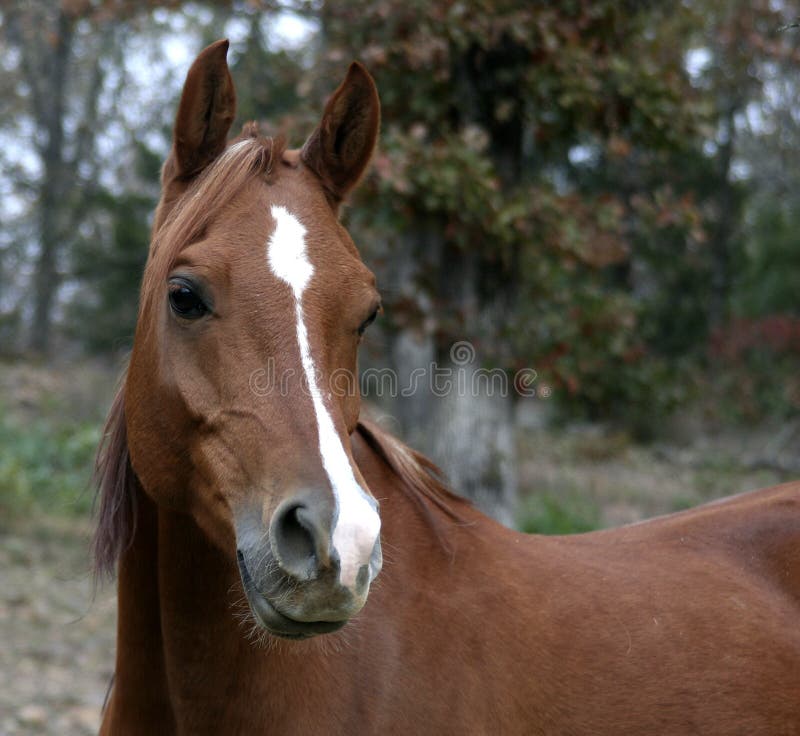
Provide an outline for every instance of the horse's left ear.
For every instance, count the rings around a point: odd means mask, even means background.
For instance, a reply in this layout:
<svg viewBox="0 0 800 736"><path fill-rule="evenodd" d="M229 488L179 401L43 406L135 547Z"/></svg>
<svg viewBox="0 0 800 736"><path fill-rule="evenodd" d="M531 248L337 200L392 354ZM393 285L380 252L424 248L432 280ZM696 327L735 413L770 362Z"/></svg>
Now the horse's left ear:
<svg viewBox="0 0 800 736"><path fill-rule="evenodd" d="M359 62L352 62L345 79L329 100L325 108L321 122L305 144L301 152L301 160L318 175L336 205L344 199L362 177L370 161L377 139L380 121L380 105L376 86L371 76Z"/></svg>

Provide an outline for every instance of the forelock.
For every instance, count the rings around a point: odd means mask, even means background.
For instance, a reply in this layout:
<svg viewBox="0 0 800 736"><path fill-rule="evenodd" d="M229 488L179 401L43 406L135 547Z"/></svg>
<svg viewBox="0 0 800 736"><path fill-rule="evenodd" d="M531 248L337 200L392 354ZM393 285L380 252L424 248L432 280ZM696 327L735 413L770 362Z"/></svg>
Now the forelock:
<svg viewBox="0 0 800 736"><path fill-rule="evenodd" d="M243 130L242 137L233 143L192 182L187 190L177 201L163 222L153 234L142 286L142 308L146 305L158 291L159 284L163 284L179 253L202 236L215 216L242 191L249 182L258 177L266 181L276 177L285 145L283 140L258 135L256 127L249 123Z"/></svg>

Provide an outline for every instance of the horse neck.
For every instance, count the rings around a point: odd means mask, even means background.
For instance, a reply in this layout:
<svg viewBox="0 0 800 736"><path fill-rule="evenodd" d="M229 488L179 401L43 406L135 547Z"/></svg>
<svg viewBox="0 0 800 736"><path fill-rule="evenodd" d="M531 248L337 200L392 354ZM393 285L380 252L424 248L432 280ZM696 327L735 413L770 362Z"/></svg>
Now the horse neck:
<svg viewBox="0 0 800 736"><path fill-rule="evenodd" d="M112 706L116 709L135 708L139 713L152 711L154 723L167 723L175 718L175 699L187 697L187 688L208 688L208 673L223 671L225 660L233 661L247 654L247 639L234 614L238 576L234 561L210 543L190 517L158 508L143 492L137 502L137 522L132 544L122 557L119 569L117 659ZM136 704L125 702L132 697L136 698Z"/></svg>
<svg viewBox="0 0 800 736"><path fill-rule="evenodd" d="M122 724L132 722L141 717L144 722L169 724L173 719L168 693L163 641L159 595L158 554L158 515L155 505L143 493L138 492L135 530L131 543L120 559L118 580L117 652L112 694L104 719L101 734L114 733Z"/></svg>
<svg viewBox="0 0 800 736"><path fill-rule="evenodd" d="M142 732L213 732L212 725L235 732L231 724L232 713L243 719L239 730L246 733L253 723L281 723L297 694L297 683L303 682L303 692L327 693L326 681L340 682L361 672L354 662L381 639L379 631L388 609L397 612L399 602L407 599L408 570L425 570L429 577L436 570L450 570L451 555L439 545L418 508L401 489L401 481L371 449L358 440L354 448L357 461L373 491L385 503L384 532L389 562L360 619L326 641L286 642L265 648L249 641L247 627L237 621L237 611L245 612L234 555L215 547L191 517L158 508L143 492L139 494L136 530L131 546L124 554L119 567L119 603L116 678L103 733L123 733L119 726L128 722L142 724ZM330 648L338 652L336 657L325 656ZM468 549L462 546L459 559L463 559ZM322 724L310 732L325 732ZM358 642L372 644L359 648Z"/></svg>
<svg viewBox="0 0 800 736"><path fill-rule="evenodd" d="M251 640L248 622L240 623L238 614L247 615L234 555L215 547L190 516L163 510L140 492L134 538L119 566L117 655L114 686L101 734L124 733L124 724L139 723L142 733L248 732L252 721L259 724L268 712L273 721L285 711L286 689L291 675L310 684L326 676L326 665L319 663L314 642L309 642L302 658L291 654L293 644L265 646ZM243 720L231 726L233 715Z"/></svg>

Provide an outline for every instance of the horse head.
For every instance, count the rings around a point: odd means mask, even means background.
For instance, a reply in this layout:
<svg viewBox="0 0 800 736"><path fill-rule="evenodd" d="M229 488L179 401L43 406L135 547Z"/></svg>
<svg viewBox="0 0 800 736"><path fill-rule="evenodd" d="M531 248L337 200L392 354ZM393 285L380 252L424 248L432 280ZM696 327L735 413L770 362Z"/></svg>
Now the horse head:
<svg viewBox="0 0 800 736"><path fill-rule="evenodd" d="M276 635L299 638L336 630L361 609L382 562L378 506L354 461L349 438L358 421L357 352L361 336L381 307L374 280L337 215L341 203L363 175L374 149L379 125L379 102L374 83L364 68L354 63L326 106L319 125L300 150L287 150L281 140L263 137L254 123L246 124L237 138L227 141L235 110L235 89L226 63L227 41L218 42L203 51L188 72L175 123L173 145L162 171L162 195L155 218L134 344L123 393L129 462L144 491L160 508L191 515L208 538L236 560L249 606L257 623Z"/></svg>

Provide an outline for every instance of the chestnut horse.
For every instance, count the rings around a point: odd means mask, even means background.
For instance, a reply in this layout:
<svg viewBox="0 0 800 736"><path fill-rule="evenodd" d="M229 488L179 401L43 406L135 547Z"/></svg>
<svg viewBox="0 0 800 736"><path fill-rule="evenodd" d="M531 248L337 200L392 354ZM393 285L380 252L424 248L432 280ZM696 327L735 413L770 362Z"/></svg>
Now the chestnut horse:
<svg viewBox="0 0 800 736"><path fill-rule="evenodd" d="M237 139L227 142L236 96L226 62L227 42L217 42L202 53L188 72L162 180L130 366L110 415L98 463L100 511L94 547L99 571L118 570L119 614L115 673L101 734L233 734L321 735L404 734L800 734L800 484L789 484L621 529L568 537L527 536L499 526L443 487L429 461L359 416L359 396L327 388L334 373L355 375L358 340L381 306L374 282L336 213L367 167L379 129L379 103L374 83L363 67L353 63L302 150L289 150L248 123ZM254 386L269 362L281 386Z"/></svg>

